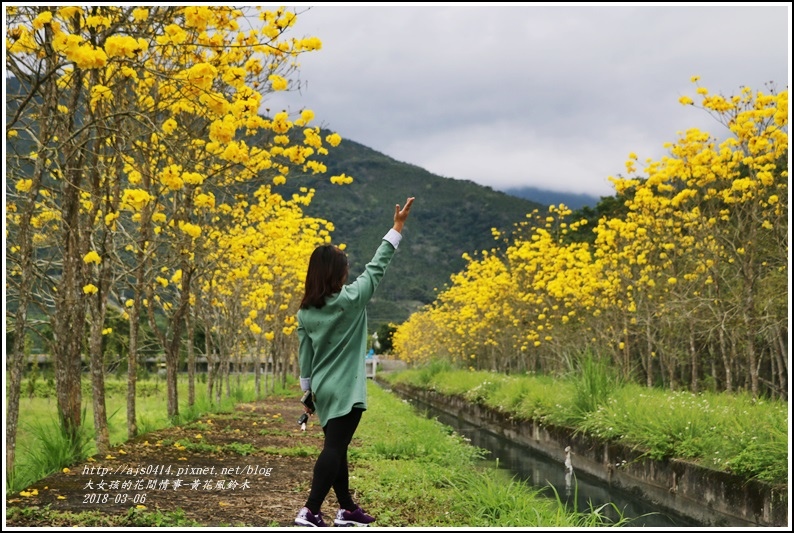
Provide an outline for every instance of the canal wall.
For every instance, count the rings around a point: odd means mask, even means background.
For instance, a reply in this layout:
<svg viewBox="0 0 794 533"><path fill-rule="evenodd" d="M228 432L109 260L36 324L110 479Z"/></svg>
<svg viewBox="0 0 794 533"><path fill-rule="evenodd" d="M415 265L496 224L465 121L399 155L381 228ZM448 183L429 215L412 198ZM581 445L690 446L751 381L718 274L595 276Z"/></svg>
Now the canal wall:
<svg viewBox="0 0 794 533"><path fill-rule="evenodd" d="M473 403L461 397L444 395L435 391L403 385L388 384L390 388L399 395L423 402L507 439L524 445L563 464L566 446L571 446L573 470L586 473L662 508L691 518L707 526L718 527L788 527L790 522L787 487L775 487L754 480L747 481L728 473L709 469L681 460L656 461L642 456L642 452L623 445L604 441L583 435L575 435L571 429L558 427L531 420L515 419L506 414L489 407Z"/></svg>

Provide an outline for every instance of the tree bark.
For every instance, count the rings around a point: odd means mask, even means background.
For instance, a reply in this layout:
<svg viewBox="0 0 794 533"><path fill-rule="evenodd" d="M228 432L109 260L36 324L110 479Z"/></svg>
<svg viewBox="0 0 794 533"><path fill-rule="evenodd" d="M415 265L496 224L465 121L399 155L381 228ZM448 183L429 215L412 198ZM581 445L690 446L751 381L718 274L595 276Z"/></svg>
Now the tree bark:
<svg viewBox="0 0 794 533"><path fill-rule="evenodd" d="M134 291L133 302L129 312L130 334L130 340L128 358L127 381L127 431L128 439L132 439L137 436L138 430L137 426L136 407L137 365L139 345L141 293L137 289ZM136 276L140 276L139 272Z"/></svg>
<svg viewBox="0 0 794 533"><path fill-rule="evenodd" d="M689 337L689 347L691 366L691 391L696 394L699 392L699 385L698 380L699 380L698 357L696 346L693 322L690 320Z"/></svg>
<svg viewBox="0 0 794 533"><path fill-rule="evenodd" d="M215 365L211 335L211 325L209 320L205 318L204 324L205 338L205 352L207 360L207 399L211 404L213 401L213 392L215 373Z"/></svg>
<svg viewBox="0 0 794 533"><path fill-rule="evenodd" d="M778 343L778 350L773 350L774 356L778 363L778 385L781 391L782 398L784 401L788 401L788 385L787 380L788 372L787 359L782 355L787 353L786 343L786 339L781 328L775 328L775 333Z"/></svg>
<svg viewBox="0 0 794 533"><path fill-rule="evenodd" d="M8 366L9 372L8 390L7 394L8 404L6 415L6 463L7 475L13 472L15 461L15 447L18 424L21 387L21 382L25 364L25 340L27 329L27 314L30 298L33 275L33 253L31 223L35 197L31 197L25 203L20 215L17 239L19 249L18 254L19 282L16 288L17 306L14 318L14 335L10 361ZM41 181L42 161L37 159L34 174L34 183L30 190L37 191Z"/></svg>
<svg viewBox="0 0 794 533"><path fill-rule="evenodd" d="M80 228L79 217L81 184L83 175L81 158L73 155L66 160L73 162L63 183L62 222L64 253L61 279L58 287L53 322L56 388L56 393L59 413L65 433L72 442L76 442L82 422L81 415L82 392L81 387L83 337L82 333L85 322L86 310L83 289L85 280L82 267L82 252L85 240Z"/></svg>
<svg viewBox="0 0 794 533"><path fill-rule="evenodd" d="M257 400L262 399L261 390L261 367L260 356L262 348L262 343L261 336L257 336L254 358L254 365L255 387L255 393Z"/></svg>
<svg viewBox="0 0 794 533"><path fill-rule="evenodd" d="M187 346L187 360L188 382L188 405L192 407L195 403L195 380L196 368L194 342L193 317L193 313L192 309L189 309L186 314Z"/></svg>
<svg viewBox="0 0 794 533"><path fill-rule="evenodd" d="M105 395L103 333L107 307L107 301L111 285L109 261L105 260L99 266L99 274L98 278L99 292L90 296L88 304L90 321L89 326L90 335L89 340L90 368L91 372L93 413L96 445L99 453L106 454L110 446Z"/></svg>
<svg viewBox="0 0 794 533"><path fill-rule="evenodd" d="M731 355L734 350L729 350L726 344L724 327L720 326L719 331L719 345L723 363L725 378L725 389L728 393L733 391L733 384Z"/></svg>

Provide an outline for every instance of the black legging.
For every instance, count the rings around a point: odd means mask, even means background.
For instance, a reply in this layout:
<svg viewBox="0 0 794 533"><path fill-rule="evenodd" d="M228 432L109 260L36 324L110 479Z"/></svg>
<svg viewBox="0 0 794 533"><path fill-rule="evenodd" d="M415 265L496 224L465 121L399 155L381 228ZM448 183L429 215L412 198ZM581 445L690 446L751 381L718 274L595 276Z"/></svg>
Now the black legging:
<svg viewBox="0 0 794 533"><path fill-rule="evenodd" d="M323 502L332 486L341 508L354 510L356 506L349 491L349 484L347 454L348 447L360 421L364 409L354 408L349 413L341 417L329 419L323 429L325 437L323 449L316 462L314 468L311 489L306 505L315 516L320 510Z"/></svg>

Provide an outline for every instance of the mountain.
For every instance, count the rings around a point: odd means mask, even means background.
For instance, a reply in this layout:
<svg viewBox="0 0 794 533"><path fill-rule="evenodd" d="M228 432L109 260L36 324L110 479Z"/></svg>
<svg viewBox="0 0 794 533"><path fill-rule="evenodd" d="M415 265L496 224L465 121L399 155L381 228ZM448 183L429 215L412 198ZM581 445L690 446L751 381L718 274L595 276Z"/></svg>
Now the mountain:
<svg viewBox="0 0 794 533"><path fill-rule="evenodd" d="M585 194L566 193L541 189L534 187L517 187L505 189L505 193L514 196L540 203L544 205L558 205L562 203L572 210L576 210L586 206L589 207L595 207L598 203L600 198L596 196Z"/></svg>
<svg viewBox="0 0 794 533"><path fill-rule="evenodd" d="M419 307L436 299L436 291L449 283L451 274L461 271L465 265L462 255L500 247L492 234L492 227L508 232L534 210L546 210L546 205L507 194L470 181L441 177L417 166L401 162L351 140L345 140L324 159L327 171L320 180L315 176L294 176L274 191L288 195L302 186L315 187L316 194L310 206L304 208L307 214L334 222L333 243L345 243L351 266L351 276L357 275L375 251L381 239L392 225L395 203L404 204L406 198L412 196L416 198L404 231L404 239L368 309L371 331L386 322L400 323ZM353 184L342 186L331 184L329 178L343 173L354 178Z"/></svg>
<svg viewBox="0 0 794 533"><path fill-rule="evenodd" d="M392 225L395 203L403 204L408 196L415 196L416 200L404 231L405 237L385 277L368 308L371 331L388 322L400 323L419 307L435 300L437 290L447 285L452 274L460 271L466 265L461 256L501 246L492 236L492 228L508 232L535 209L544 210L548 204L504 193L469 181L440 177L414 165L398 161L354 141L345 140L322 159L328 171L321 176L291 174L286 184L273 189L287 197L304 185L316 189L314 200L305 210L308 215L334 222L333 243L345 243L351 266L351 276L358 275L374 253L381 239ZM28 152L27 140L20 137L6 139L7 153ZM27 91L15 78L5 78L6 97ZM329 178L343 173L354 178L353 184L341 186L330 183ZM262 182L241 184L241 192L249 193ZM6 99L6 109L13 111L14 99ZM332 132L323 130L322 137ZM295 135L302 135L296 127Z"/></svg>

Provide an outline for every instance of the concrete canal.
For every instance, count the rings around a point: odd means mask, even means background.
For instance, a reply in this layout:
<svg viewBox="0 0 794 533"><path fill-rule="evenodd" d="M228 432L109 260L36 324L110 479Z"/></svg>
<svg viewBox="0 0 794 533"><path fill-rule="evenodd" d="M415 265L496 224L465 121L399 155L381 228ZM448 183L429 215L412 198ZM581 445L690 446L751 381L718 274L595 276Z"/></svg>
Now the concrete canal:
<svg viewBox="0 0 794 533"><path fill-rule="evenodd" d="M695 465L674 460L661 462L648 460L638 451L618 445L596 441L589 437L571 434L570 430L541 425L531 421L516 421L506 415L461 399L400 385L391 391L413 404L419 412L450 427L470 440L473 445L488 451L488 459L530 485L546 490L552 498L555 490L562 501L582 512L604 506L602 512L614 521L618 516L611 505L618 508L622 516L631 520L630 526L667 528L676 527L727 527L780 526L788 523L788 498L781 490L735 478L729 474L703 469ZM566 470L566 447L570 447L570 471ZM379 383L385 388L392 388L387 384Z"/></svg>
<svg viewBox="0 0 794 533"><path fill-rule="evenodd" d="M471 441L472 445L487 451L486 459L491 466L506 470L514 477L534 487L542 488L547 496L555 498L555 491L568 506L582 512L603 507L601 512L615 522L618 518L617 507L625 518L631 519L629 527L696 527L704 525L691 519L671 513L609 485L585 473L576 471L576 456L571 457L571 471L567 471L564 460L565 452L560 450L560 461L556 462L524 446L517 444L419 400L405 398L424 416L437 419Z"/></svg>

